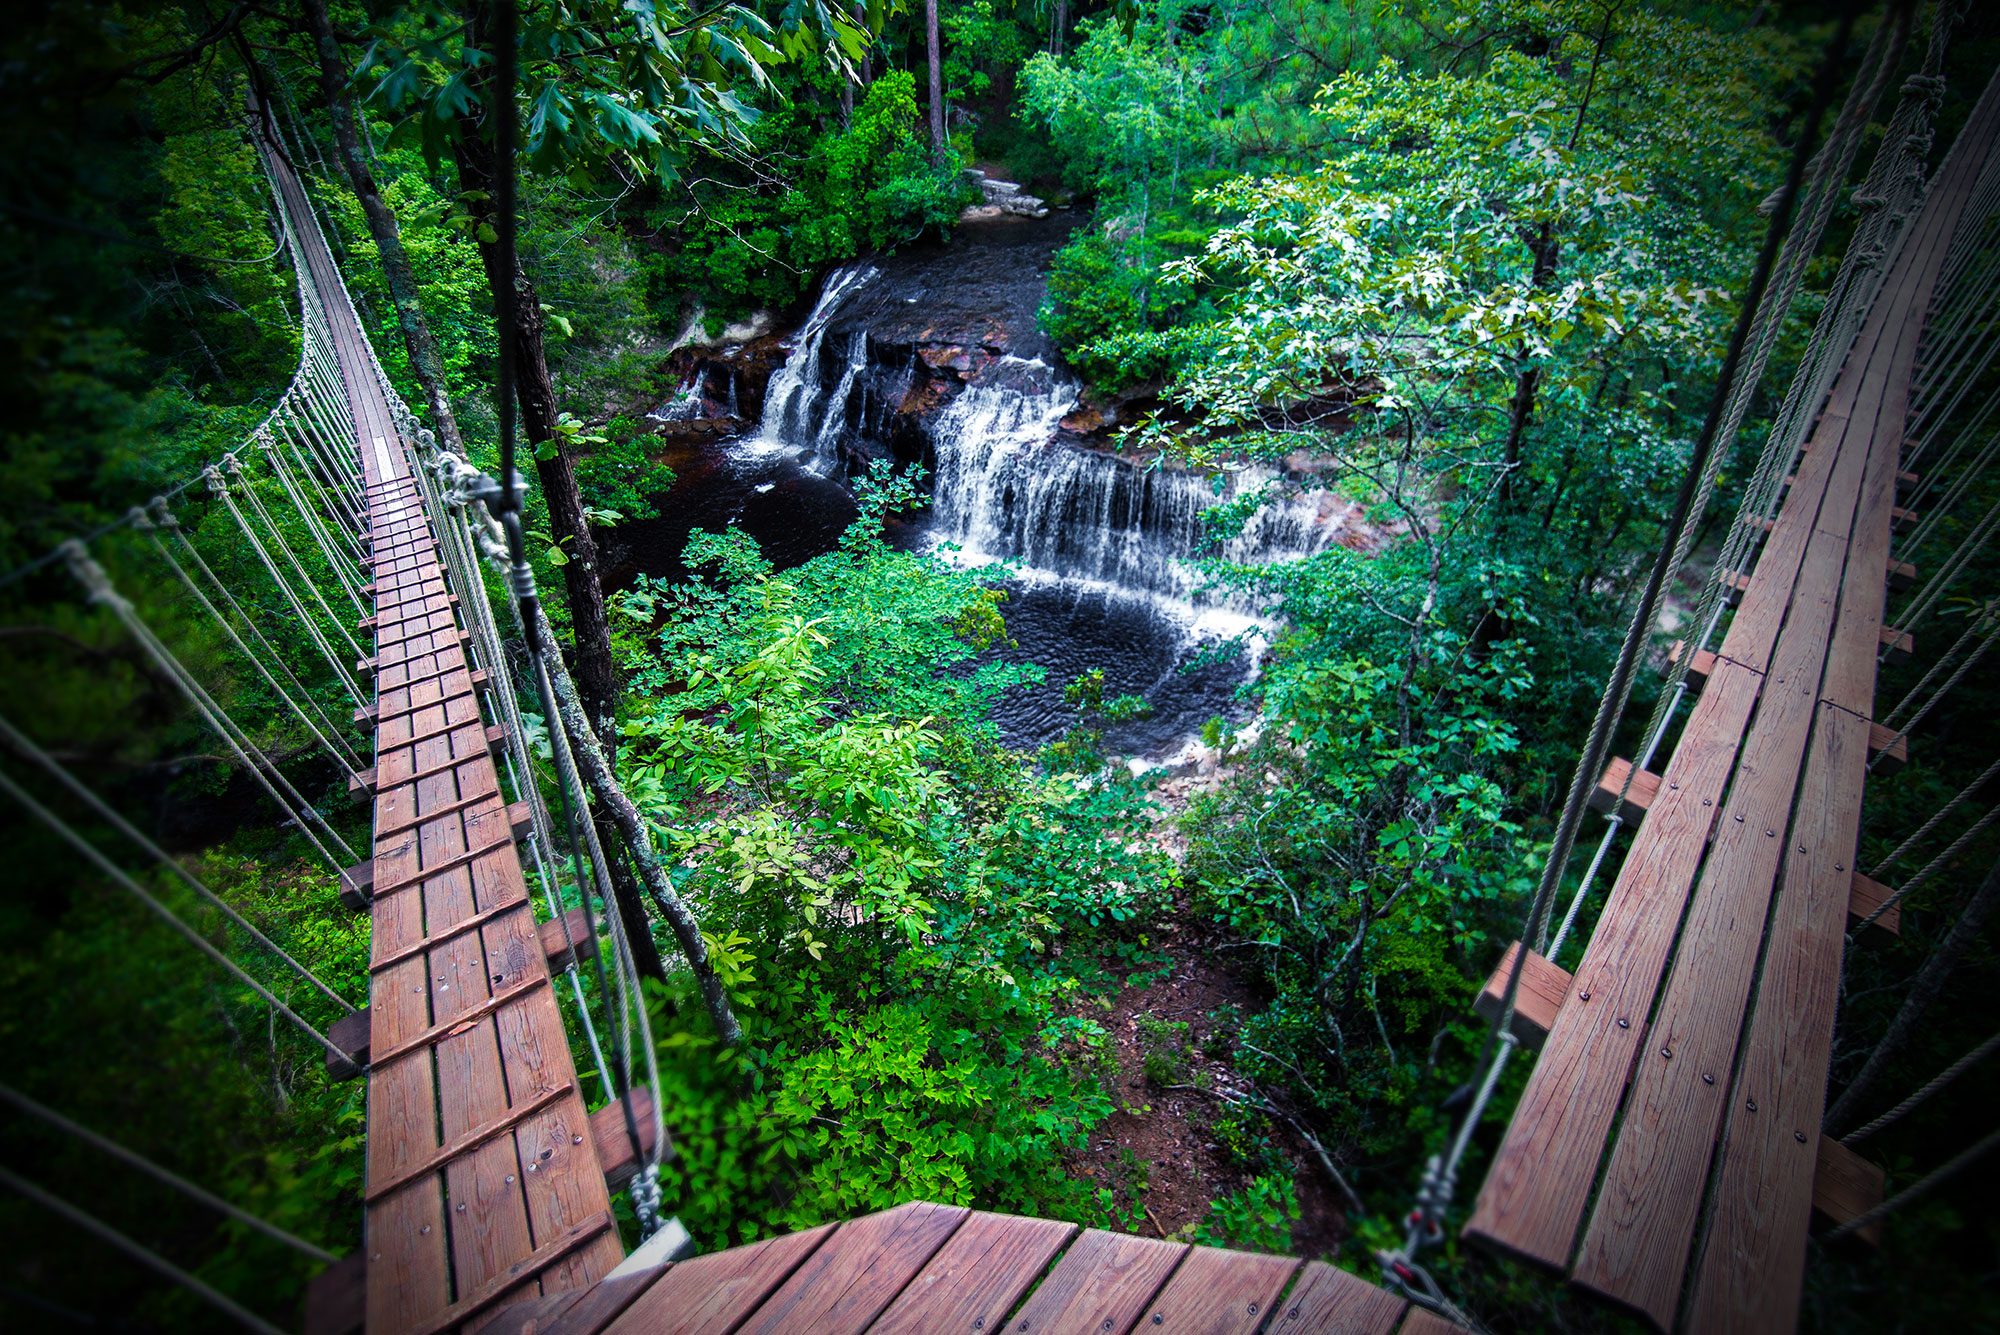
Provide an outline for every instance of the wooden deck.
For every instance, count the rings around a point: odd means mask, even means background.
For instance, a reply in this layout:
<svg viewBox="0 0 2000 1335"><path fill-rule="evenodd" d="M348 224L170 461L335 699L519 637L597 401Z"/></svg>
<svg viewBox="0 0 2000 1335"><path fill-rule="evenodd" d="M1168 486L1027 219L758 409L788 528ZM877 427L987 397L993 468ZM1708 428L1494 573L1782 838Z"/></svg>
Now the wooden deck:
<svg viewBox="0 0 2000 1335"><path fill-rule="evenodd" d="M359 718L376 725L373 862L368 874L371 941L364 1245L366 1328L376 1335L447 1331L507 1303L590 1286L624 1256L520 862L463 633L401 438L318 230L301 223L300 249L328 313L365 479L373 578L376 700ZM308 201L281 162L271 169L294 219L310 219Z"/></svg>
<svg viewBox="0 0 2000 1335"><path fill-rule="evenodd" d="M1016 1335L1365 1335L1428 1335L1453 1328L1367 1281L1319 1262L1146 1239L1047 1221L913 1201L885 1212L610 1279L595 1288L508 1307L485 1328L486 1335L903 1335L1007 1331Z"/></svg>
<svg viewBox="0 0 2000 1335"><path fill-rule="evenodd" d="M1889 543L1913 365L1941 264L2000 128L2000 79L1995 79L1940 171L1832 389L1735 613L1676 749L1639 807L1637 833L1464 1231L1472 1241L1571 1275L1573 1282L1668 1329L1761 1332L1793 1327L1802 1280L1846 922L1856 884L1854 866L1889 568ZM1604 781L1615 799L1623 773Z"/></svg>

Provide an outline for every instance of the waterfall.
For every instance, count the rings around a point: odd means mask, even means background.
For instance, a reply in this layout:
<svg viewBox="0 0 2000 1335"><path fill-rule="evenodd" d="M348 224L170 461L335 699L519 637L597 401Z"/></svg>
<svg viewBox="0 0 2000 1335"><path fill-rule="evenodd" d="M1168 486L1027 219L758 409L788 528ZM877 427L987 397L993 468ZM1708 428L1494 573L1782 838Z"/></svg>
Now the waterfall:
<svg viewBox="0 0 2000 1335"><path fill-rule="evenodd" d="M849 402L866 369L867 339L865 331L853 331L833 342L839 373L831 378L825 373L827 324L847 299L877 276L877 270L862 263L840 268L828 276L818 300L781 369L770 380L759 430L749 444L760 449L810 450L821 465L831 461L842 435L847 431L855 414L849 411Z"/></svg>
<svg viewBox="0 0 2000 1335"><path fill-rule="evenodd" d="M1006 358L942 411L931 433L936 457L933 534L964 549L962 560L1011 560L1040 573L1154 594L1174 601L1194 601L1200 577L1186 562L1205 548L1204 512L1223 500L1209 476L1133 463L1112 454L1053 442L1059 421L1076 406L1076 388L1041 362ZM1322 549L1331 535L1320 516L1318 497L1280 498L1257 512L1238 535L1210 554L1232 561L1269 561L1301 557ZM1248 469L1227 475L1227 494L1259 488L1277 479L1269 469Z"/></svg>

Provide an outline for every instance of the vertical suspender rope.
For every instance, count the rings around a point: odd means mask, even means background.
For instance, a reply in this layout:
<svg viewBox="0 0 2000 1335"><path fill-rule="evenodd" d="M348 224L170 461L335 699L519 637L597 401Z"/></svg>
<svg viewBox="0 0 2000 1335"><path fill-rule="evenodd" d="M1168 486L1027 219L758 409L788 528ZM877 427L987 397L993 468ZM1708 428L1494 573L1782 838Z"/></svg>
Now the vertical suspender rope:
<svg viewBox="0 0 2000 1335"><path fill-rule="evenodd" d="M223 455L223 467L232 479L240 485L242 495L263 522L275 545L328 620L346 641L351 652L358 657L362 656L360 645L332 609L320 589L319 584L305 568L283 532L270 516L256 493L254 485L243 471L233 452ZM356 614L365 615L365 611L357 598L354 603Z"/></svg>
<svg viewBox="0 0 2000 1335"><path fill-rule="evenodd" d="M308 688L303 684L228 586L210 567L167 505L166 497L154 497L149 510L151 519L156 527L171 532L195 568L200 571L220 599L264 651L263 661L275 666L299 698L309 704L332 736L341 736L341 731L324 712Z"/></svg>
<svg viewBox="0 0 2000 1335"><path fill-rule="evenodd" d="M228 484L212 465L206 472L211 492L225 505L278 588L298 617L301 625L318 648L342 685L357 704L364 703L364 697L348 665L329 643L315 619L302 604L294 591L279 572L267 551L230 497Z"/></svg>
<svg viewBox="0 0 2000 1335"><path fill-rule="evenodd" d="M345 548L333 538L317 506L307 500L304 488L311 483L306 478L295 481L282 451L269 435L261 435L256 442L270 463L272 470L325 557L329 567L359 610L359 590L367 581L361 575L352 535L342 534L348 540Z"/></svg>

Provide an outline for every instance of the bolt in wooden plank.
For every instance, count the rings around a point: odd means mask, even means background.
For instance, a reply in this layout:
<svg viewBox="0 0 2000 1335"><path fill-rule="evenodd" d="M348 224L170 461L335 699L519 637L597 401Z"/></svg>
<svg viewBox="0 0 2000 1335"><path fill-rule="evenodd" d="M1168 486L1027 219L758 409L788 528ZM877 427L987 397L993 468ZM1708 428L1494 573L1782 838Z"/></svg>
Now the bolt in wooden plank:
<svg viewBox="0 0 2000 1335"><path fill-rule="evenodd" d="M1150 1304L1138 1330L1166 1335L1252 1335L1264 1325L1283 1290L1301 1265L1297 1258L1198 1246L1189 1252L1166 1285Z"/></svg>
<svg viewBox="0 0 2000 1335"><path fill-rule="evenodd" d="M868 1330L870 1335L935 1335L942 1332L999 1332L1006 1317L1066 1243L1079 1232L1075 1224L976 1211Z"/></svg>
<svg viewBox="0 0 2000 1335"><path fill-rule="evenodd" d="M745 1335L860 1335L944 1245L969 1214L964 1207L914 1202L848 1222L832 1240L819 1248L741 1327Z"/></svg>
<svg viewBox="0 0 2000 1335"><path fill-rule="evenodd" d="M1664 1330L1672 1325L1715 1138L1720 1126L1745 1009L1813 719L1847 545L1845 538L1816 530L1727 803L1684 928L1677 957L1633 1075L1624 1117L1572 1277L1577 1284L1646 1315Z"/></svg>
<svg viewBox="0 0 2000 1335"><path fill-rule="evenodd" d="M842 1226L832 1224L677 1263L610 1326L611 1335L729 1335Z"/></svg>
<svg viewBox="0 0 2000 1335"><path fill-rule="evenodd" d="M1008 1321L1010 1335L1126 1335L1190 1249L1189 1245L1127 1236L1091 1228L1074 1243L1051 1274Z"/></svg>
<svg viewBox="0 0 2000 1335"><path fill-rule="evenodd" d="M1406 1300L1350 1273L1320 1261L1307 1262L1298 1281L1270 1322L1269 1335L1391 1335L1408 1305Z"/></svg>
<svg viewBox="0 0 2000 1335"><path fill-rule="evenodd" d="M1566 1264L1614 1116L1714 818L1762 681L1760 674L1725 658L1697 702L1665 773L1666 787L1636 835L1579 965L1570 996L1559 1011L1465 1229L1466 1237L1503 1252L1556 1269Z"/></svg>
<svg viewBox="0 0 2000 1335"><path fill-rule="evenodd" d="M1815 1168L1838 995L1853 864L1866 771L1865 722L1841 708L1820 706L1769 930L1761 978L1725 1120L1709 1225L1699 1261L1689 1320L1692 1330L1754 1333L1794 1328L1804 1271Z"/></svg>

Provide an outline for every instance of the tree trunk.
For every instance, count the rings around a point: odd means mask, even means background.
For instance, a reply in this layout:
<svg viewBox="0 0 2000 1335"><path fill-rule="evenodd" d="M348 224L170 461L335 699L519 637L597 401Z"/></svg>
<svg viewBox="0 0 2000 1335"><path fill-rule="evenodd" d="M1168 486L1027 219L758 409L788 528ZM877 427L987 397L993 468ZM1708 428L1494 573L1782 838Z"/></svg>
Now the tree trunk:
<svg viewBox="0 0 2000 1335"><path fill-rule="evenodd" d="M871 33L867 38L869 45L864 48L859 70L860 85L864 92L873 83L872 58L874 37ZM849 7L855 23L866 30L866 6L861 3L854 3Z"/></svg>
<svg viewBox="0 0 2000 1335"><path fill-rule="evenodd" d="M1907 1045L1928 1007L1935 1001L1957 964L1979 937L1986 918L2000 905L2000 863L1996 863L1956 922L1912 980L1904 1003L1879 1044L1825 1117L1824 1131L1837 1137L1857 1123L1862 1102L1888 1066Z"/></svg>
<svg viewBox="0 0 2000 1335"><path fill-rule="evenodd" d="M1500 510L1503 518L1512 516L1518 508L1520 471L1526 431L1534 410L1540 375L1539 367L1527 362L1525 352L1510 410L1509 430L1503 454L1503 472L1499 490ZM1532 285L1537 290L1545 288L1554 276L1559 246L1553 238L1550 224L1544 223L1531 246L1533 256Z"/></svg>
<svg viewBox="0 0 2000 1335"><path fill-rule="evenodd" d="M1065 42L1068 23L1068 0L1056 0L1052 17L1050 48L1050 53L1059 58L1065 54Z"/></svg>
<svg viewBox="0 0 2000 1335"><path fill-rule="evenodd" d="M592 727L610 749L618 692L604 600L600 583L598 553L588 525L572 459L557 431L558 405L545 351L545 325L536 289L517 261L508 274L496 245L481 242L479 250L490 288L497 294L508 281L514 284L516 308L515 381L523 437L536 456L535 466L549 514L551 533L568 562L562 566L575 643L575 678ZM488 198L475 206L475 214L488 224L498 171L493 143L465 126L453 147L462 189L484 193ZM491 107L493 100L489 63L480 66L471 90ZM472 39L486 28L484 6L472 8Z"/></svg>
<svg viewBox="0 0 2000 1335"><path fill-rule="evenodd" d="M605 755L587 729L568 726L582 707L571 684L561 671L551 671L550 678L568 733L577 740L574 749L580 775L629 851L646 888L670 926L694 976L721 1042L733 1047L741 1043L742 1032L724 987L713 967L696 920L656 857L644 819L617 782ZM623 902L624 884L618 886L621 916L634 939L648 931L643 905L637 905L637 915ZM545 656L554 654L553 635L543 615L534 630L542 639ZM635 933L632 926L636 916L639 926Z"/></svg>
<svg viewBox="0 0 2000 1335"><path fill-rule="evenodd" d="M382 196L360 142L359 129L347 92L347 65L332 29L325 0L303 0L303 12L317 53L321 87L327 105L342 169L362 208L382 264L404 345L443 447L463 457L464 448L449 401L442 362L422 308L417 281L401 239L398 221Z"/></svg>
<svg viewBox="0 0 2000 1335"><path fill-rule="evenodd" d="M943 75L941 59L937 0L925 0L926 37L929 75L929 129L934 158L942 160L945 150L945 136L943 102Z"/></svg>

